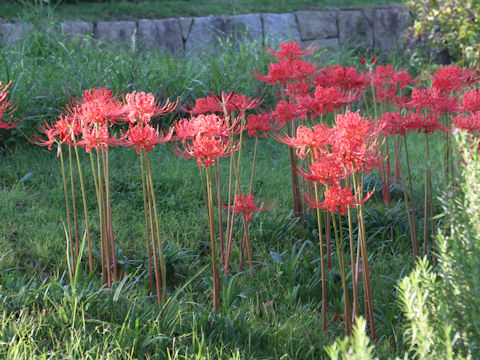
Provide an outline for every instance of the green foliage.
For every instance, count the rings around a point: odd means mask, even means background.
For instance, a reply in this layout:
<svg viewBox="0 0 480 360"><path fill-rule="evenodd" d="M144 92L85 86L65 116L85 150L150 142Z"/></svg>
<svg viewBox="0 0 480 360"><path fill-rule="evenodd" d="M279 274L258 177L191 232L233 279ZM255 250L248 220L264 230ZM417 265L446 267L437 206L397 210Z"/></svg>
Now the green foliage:
<svg viewBox="0 0 480 360"><path fill-rule="evenodd" d="M280 13L293 12L301 10L320 10L327 6L331 6L332 2L328 0L236 0L229 1L219 0L87 0L19 0L0 2L0 18L5 18L10 21L22 16L26 16L33 11L43 14L50 14L56 19L109 20L137 20L143 18L163 18L189 16L201 16L233 14L262 13ZM397 3L401 0L337 0L334 5L340 7L357 6L372 6L389 3Z"/></svg>
<svg viewBox="0 0 480 360"><path fill-rule="evenodd" d="M480 262L480 155L470 147L471 139L459 135L458 159L461 163L461 180L454 196L444 199L444 211L449 224L437 236L438 268L432 268L426 259L420 260L413 272L399 283L399 299L405 321L404 334L410 349L404 354L405 358L428 359L474 359L480 357L480 319L478 315L480 311L480 300L478 296L480 289L480 280L478 273ZM352 339L339 340L327 350L332 359L372 359L371 350L362 335L357 333Z"/></svg>
<svg viewBox="0 0 480 360"><path fill-rule="evenodd" d="M353 336L342 339L337 341L330 346L327 347L326 350L331 359L336 360L342 359L357 360L370 360L374 358L372 356L373 348L366 332L366 321L362 318L357 318L353 331Z"/></svg>
<svg viewBox="0 0 480 360"><path fill-rule="evenodd" d="M448 53L456 62L460 62L464 65L473 66L477 66L480 53L480 23L478 19L480 16L480 3L475 0L465 0L461 1L453 0L404 0L404 4L413 17L413 24L411 28L410 38L416 43L420 42L426 45L435 52L443 51Z"/></svg>

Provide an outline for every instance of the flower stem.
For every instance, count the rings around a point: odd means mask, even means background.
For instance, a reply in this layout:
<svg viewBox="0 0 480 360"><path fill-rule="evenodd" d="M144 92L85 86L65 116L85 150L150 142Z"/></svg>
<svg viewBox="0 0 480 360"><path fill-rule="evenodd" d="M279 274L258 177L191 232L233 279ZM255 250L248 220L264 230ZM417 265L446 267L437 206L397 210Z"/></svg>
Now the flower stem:
<svg viewBox="0 0 480 360"><path fill-rule="evenodd" d="M88 250L89 264L89 271L92 272L94 271L93 264L93 259L91 241L89 221L88 211L87 207L85 191L83 176L83 174L80 162L79 154L77 146L74 146L77 163L78 170L79 174L80 184L82 197L84 212L87 237Z"/></svg>
<svg viewBox="0 0 480 360"><path fill-rule="evenodd" d="M153 284L152 263L151 249L150 238L150 231L148 219L149 219L149 208L147 202L147 197L145 176L144 162L143 158L143 154L141 154L140 157L141 170L142 186L143 197L144 203L145 225L145 230L147 246L147 250L148 268L149 278L150 294L153 294L153 290L154 286Z"/></svg>
<svg viewBox="0 0 480 360"><path fill-rule="evenodd" d="M211 248L212 264L213 286L213 306L215 311L219 310L218 309L218 294L219 280L217 267L216 248L215 232L214 215L213 208L214 204L213 199L213 186L211 170L209 166L206 170L207 189L208 203L207 211L208 213L208 220L210 232Z"/></svg>
<svg viewBox="0 0 480 360"><path fill-rule="evenodd" d="M72 275L75 279L75 264L74 247L72 239L72 232L70 212L68 196L68 191L66 179L65 168L62 149L61 144L58 144L58 153L60 157L62 176L64 191L65 202L67 217L68 234L70 241L70 253L72 264Z"/></svg>
<svg viewBox="0 0 480 360"><path fill-rule="evenodd" d="M316 210L317 220L319 239L320 257L321 265L322 289L322 328L324 335L327 329L326 304L326 283L325 262L324 247L323 243L322 220L321 211L317 208ZM317 203L320 201L319 193L318 189L318 185L315 181L314 185L315 195L315 199Z"/></svg>
<svg viewBox="0 0 480 360"><path fill-rule="evenodd" d="M244 238L246 243L248 258L249 264L249 268L251 277L254 277L253 267L252 254L249 238L248 227L248 219L245 215L243 219L244 231Z"/></svg>
<svg viewBox="0 0 480 360"><path fill-rule="evenodd" d="M73 165L71 147L72 146L68 145L69 161L70 184L71 186L72 204L73 214L75 234L75 240L76 256L78 259L79 255L80 245L79 240L78 219L76 207L75 186L73 172Z"/></svg>
<svg viewBox="0 0 480 360"><path fill-rule="evenodd" d="M348 337L351 333L351 316L349 300L348 290L346 282L345 265L344 249L343 238L343 233L340 214L338 217L339 224L339 228L337 228L337 222L335 218L335 214L332 213L332 220L333 224L336 243L336 247L339 263L342 284L344 295L344 311L345 329L345 333Z"/></svg>
<svg viewBox="0 0 480 360"><path fill-rule="evenodd" d="M166 274L163 253L162 244L160 232L158 213L152 179L149 161L147 152L144 151L146 171L147 171L147 183L149 184L150 192L150 197L151 197L154 216L157 239L160 264L161 275L163 295L163 300L165 304L167 301L167 295ZM155 244L155 238L154 241Z"/></svg>

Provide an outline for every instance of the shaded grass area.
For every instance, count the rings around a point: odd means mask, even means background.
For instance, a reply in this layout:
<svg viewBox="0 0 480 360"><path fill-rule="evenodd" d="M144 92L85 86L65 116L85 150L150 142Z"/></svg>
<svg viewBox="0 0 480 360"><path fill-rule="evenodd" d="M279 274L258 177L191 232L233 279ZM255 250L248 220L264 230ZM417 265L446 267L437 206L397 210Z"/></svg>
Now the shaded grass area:
<svg viewBox="0 0 480 360"><path fill-rule="evenodd" d="M211 90L216 93L233 89L251 96L269 96L264 105L271 104L272 91L253 78L251 71L265 72L270 60L262 48L252 44L235 45L226 42L218 55L200 54L197 58L175 59L159 52L145 53L109 48L83 47L46 34L34 33L29 39L3 48L0 63L0 80L12 80L12 96L18 100L17 115L25 120L19 130L2 133L2 143L7 149L0 157L0 311L0 355L7 359L53 358L178 359L316 359L325 357L323 347L343 332L344 324L332 315L343 311L341 288L333 254L334 266L327 276L329 331L325 337L321 334L321 288L318 243L314 216L296 220L292 215L287 148L271 139L261 140L256 177L256 197L274 205L267 213L262 213L252 220L250 232L256 268L256 278L240 273L222 281L220 312L211 311L208 227L196 161L179 160L166 146L158 146L150 157L160 213L171 301L166 309L160 311L148 291L143 223L143 202L137 155L132 149L113 149L111 153L111 189L115 232L122 264L123 281L109 291L100 288L100 282L84 273L75 285L68 278L64 229L65 213L59 161L53 152L26 144L19 139L45 120L51 121L71 96L78 96L86 88L104 86L120 93L134 89L154 92L161 100L169 97L187 103ZM405 214L401 201L402 193L397 187L392 207L382 205L376 174L365 180L367 189L376 188L376 195L368 202L367 221L375 313L378 321L378 357L387 358L403 349L395 285L413 267ZM412 135L411 144L416 144L414 178L420 193L424 159L421 135ZM328 57L317 53L315 61L354 65L359 51L352 49ZM95 245L98 250L98 228L93 181L89 176L86 185ZM247 165L253 156L253 143L247 140L245 148L245 180L249 177ZM238 267L238 239L242 232L239 222L233 256L233 268ZM82 162L87 173L89 160L85 157ZM184 115L178 111L167 122ZM222 162L223 172L227 171L227 162Z"/></svg>
<svg viewBox="0 0 480 360"><path fill-rule="evenodd" d="M20 2L6 2L0 3L0 17L8 21L15 21L22 18L29 18L32 14L39 15L47 15L56 20L73 19L90 20L135 20L144 18L196 17L214 15L228 15L254 13L280 13L307 10L320 10L332 5L339 8L373 6L383 4L400 3L400 0L339 0L334 2L326 0L297 0L293 1L281 0L263 0L259 1L249 0L235 0L231 1L217 0L156 0L128 1L122 0L120 1L102 1L92 2L82 1L48 6L41 2L34 5L28 1Z"/></svg>

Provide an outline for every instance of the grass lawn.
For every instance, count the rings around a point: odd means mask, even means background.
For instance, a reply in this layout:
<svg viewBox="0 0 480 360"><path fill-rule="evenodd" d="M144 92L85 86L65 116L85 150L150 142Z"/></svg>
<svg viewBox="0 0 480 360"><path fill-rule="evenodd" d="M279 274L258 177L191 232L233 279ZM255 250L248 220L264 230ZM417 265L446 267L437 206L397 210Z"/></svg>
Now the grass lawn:
<svg viewBox="0 0 480 360"><path fill-rule="evenodd" d="M150 0L130 1L121 0L117 1L100 1L92 2L83 1L67 3L61 1L59 5L46 6L43 2L37 2L37 5L33 5L28 2L0 2L0 17L7 21L16 21L23 18L28 18L33 15L50 14L54 20L74 19L91 20L135 20L143 18L197 17L201 16L258 13L278 13L293 12L303 10L320 10L328 6L342 7L361 7L385 4L400 3L400 0L339 0L334 2L326 0L297 0L293 1L281 0L263 0L259 1L249 0L234 0L230 1L220 0Z"/></svg>

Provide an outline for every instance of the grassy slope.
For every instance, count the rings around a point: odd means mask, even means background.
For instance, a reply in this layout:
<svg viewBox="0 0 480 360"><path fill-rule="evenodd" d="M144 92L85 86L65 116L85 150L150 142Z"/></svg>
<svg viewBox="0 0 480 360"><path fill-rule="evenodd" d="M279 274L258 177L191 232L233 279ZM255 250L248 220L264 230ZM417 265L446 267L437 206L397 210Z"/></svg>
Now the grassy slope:
<svg viewBox="0 0 480 360"><path fill-rule="evenodd" d="M341 312L341 284L334 281L335 268L328 273L329 332L326 338L321 335L319 305L321 288L313 218L298 224L290 217L289 179L286 148L269 139L261 142L257 178L257 196L275 205L268 213L263 213L253 222L251 235L257 261L257 277L252 280L245 274L239 275L230 293L222 296L224 306L218 314L211 313L208 269L189 283L190 278L208 264L208 257L201 256L202 243L208 243L202 196L195 161L180 160L164 146L155 150L151 157L161 212L162 231L170 256L170 291L180 290L165 313L158 313L151 298L146 296L147 285L142 266L146 262L142 233L143 214L137 156L129 149L117 149L112 152L111 178L116 232L118 244L130 266L126 283L118 293L100 291L98 283L81 280L77 301L72 300L70 286L64 274L66 267L65 253L63 197L58 161L53 153L24 144L13 147L1 158L0 219L0 252L5 255L0 264L0 333L2 357L16 359L46 356L63 357L122 358L165 358L167 351L186 353L185 358L201 358L209 352L215 358L280 358L286 354L292 358L317 359L324 355L323 346L342 333L343 324L332 318L333 311ZM34 34L32 38L4 49L0 67L0 78L13 80L13 97L18 99L18 115L25 119L17 135L29 133L44 120L51 120L70 95L79 95L84 88L104 86L120 92L136 89L154 92L161 97L179 98L183 101L205 95L207 90L218 91L236 89L249 95L261 96L269 92L249 73L253 69L265 72L269 60L263 51L246 45L238 49L226 44L220 56L203 56L198 59L176 60L155 52L149 55L108 49L84 48L41 34ZM402 208L398 204L386 210L376 199L369 201L368 232L376 235L370 242L375 303L380 338L378 349L380 357L390 355L402 346L394 288L396 281L411 268L411 259ZM355 64L356 54L344 52L330 62ZM418 151L415 172L423 171L422 154ZM90 180L90 211L95 212L92 185ZM253 145L247 141L245 154L251 159ZM303 255L295 262L296 251L306 243ZM238 259L238 249L232 258ZM297 266L288 267L289 261Z"/></svg>
<svg viewBox="0 0 480 360"><path fill-rule="evenodd" d="M353 7L373 6L381 4L400 3L400 0L340 0L333 2L329 0L298 0L292 1L280 0L263 0L259 1L249 0L235 0L231 1L217 0L199 0L193 1L179 0L123 1L108 2L82 2L70 4L61 4L55 7L23 5L13 2L5 2L0 4L0 17L10 21L23 17L28 17L33 13L51 13L55 19L71 19L94 20L102 19L109 20L135 20L141 18L164 18L186 16L200 16L253 13L273 13L292 12L302 10L320 10L327 6L346 7Z"/></svg>

